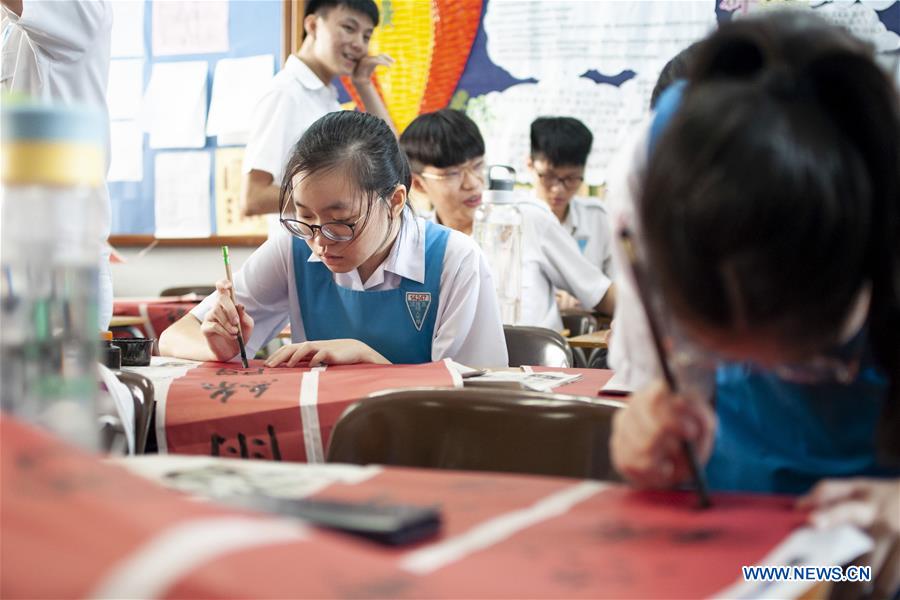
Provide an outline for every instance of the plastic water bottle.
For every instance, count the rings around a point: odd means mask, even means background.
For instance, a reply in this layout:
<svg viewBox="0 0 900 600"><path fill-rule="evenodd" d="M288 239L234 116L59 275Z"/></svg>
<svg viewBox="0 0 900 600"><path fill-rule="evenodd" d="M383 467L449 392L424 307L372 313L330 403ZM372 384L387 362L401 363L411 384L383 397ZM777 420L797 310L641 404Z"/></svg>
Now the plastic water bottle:
<svg viewBox="0 0 900 600"><path fill-rule="evenodd" d="M74 107L15 105L2 107L2 185L0 279L0 370L0 403L5 411L51 430L84 447L95 450L100 440L95 403L97 397L99 240L101 228L101 188L105 162L103 141L106 126L101 113Z"/></svg>
<svg viewBox="0 0 900 600"><path fill-rule="evenodd" d="M523 220L518 205L517 193L513 192L515 180L515 171L511 166L495 165L488 168L488 189L483 195L483 202L476 211L473 229L473 237L482 249L491 268L500 306L502 321L506 324L517 324L520 318L522 289L522 226Z"/></svg>

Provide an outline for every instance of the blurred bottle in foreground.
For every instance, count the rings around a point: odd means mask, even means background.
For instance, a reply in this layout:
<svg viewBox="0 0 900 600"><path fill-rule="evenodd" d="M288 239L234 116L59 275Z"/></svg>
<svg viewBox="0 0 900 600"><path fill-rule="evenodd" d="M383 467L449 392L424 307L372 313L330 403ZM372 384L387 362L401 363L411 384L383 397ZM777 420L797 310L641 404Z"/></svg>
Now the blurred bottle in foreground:
<svg viewBox="0 0 900 600"><path fill-rule="evenodd" d="M2 211L0 215L0 351L0 404L5 411L51 430L84 447L96 450L99 440L95 403L97 394L98 264L102 211L100 195L105 162L104 152L105 124L101 113L75 107L41 106L5 102L2 111Z"/></svg>

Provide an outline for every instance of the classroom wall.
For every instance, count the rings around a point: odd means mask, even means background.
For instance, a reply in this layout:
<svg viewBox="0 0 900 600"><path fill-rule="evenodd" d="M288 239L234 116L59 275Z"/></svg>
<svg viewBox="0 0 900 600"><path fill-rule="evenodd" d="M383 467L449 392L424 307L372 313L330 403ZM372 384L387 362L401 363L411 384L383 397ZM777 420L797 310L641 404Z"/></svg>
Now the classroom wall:
<svg viewBox="0 0 900 600"><path fill-rule="evenodd" d="M118 251L129 262L111 265L115 293L116 297L157 296L164 288L189 285L212 285L215 281L224 277L224 270L221 251L218 247L202 247L194 248L157 246L138 259L141 248L123 248ZM252 252L253 248L230 246L229 251L234 268L240 268Z"/></svg>

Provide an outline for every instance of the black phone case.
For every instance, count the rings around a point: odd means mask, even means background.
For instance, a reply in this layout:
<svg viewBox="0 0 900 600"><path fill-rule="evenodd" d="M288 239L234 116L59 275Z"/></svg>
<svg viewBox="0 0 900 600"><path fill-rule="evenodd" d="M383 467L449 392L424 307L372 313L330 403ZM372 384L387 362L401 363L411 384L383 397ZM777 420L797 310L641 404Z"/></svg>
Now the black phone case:
<svg viewBox="0 0 900 600"><path fill-rule="evenodd" d="M235 496L224 499L227 504L262 511L299 518L314 525L330 528L366 538L386 545L402 545L414 543L432 536L440 530L442 521L438 508L409 505L321 499L297 499L266 496Z"/></svg>

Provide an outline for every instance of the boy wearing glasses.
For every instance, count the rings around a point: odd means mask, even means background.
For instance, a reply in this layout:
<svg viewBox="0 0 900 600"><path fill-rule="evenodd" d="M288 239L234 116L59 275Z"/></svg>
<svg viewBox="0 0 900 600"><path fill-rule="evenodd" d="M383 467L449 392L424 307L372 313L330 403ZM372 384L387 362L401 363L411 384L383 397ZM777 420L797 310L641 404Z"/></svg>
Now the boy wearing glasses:
<svg viewBox="0 0 900 600"><path fill-rule="evenodd" d="M562 225L574 238L587 259L602 270L608 276L612 277L612 251L610 223L605 205L596 198L575 196L583 183L586 163L592 146L593 136L589 129L579 120L569 117L541 117L532 122L530 131L531 147L528 165L535 176L535 193L550 209Z"/></svg>
<svg viewBox="0 0 900 600"><path fill-rule="evenodd" d="M485 181L484 142L476 124L462 112L446 109L418 116L401 135L400 143L409 160L412 173L412 194L428 199L434 209L433 218L436 222L470 235L472 231L477 207L481 204ZM584 258L575 242L543 204L527 198L518 207L523 219L523 258L521 310L519 321L511 324L537 326L558 330L562 329L562 322L555 298L555 289L565 290L583 305L608 314L614 309L615 293L611 281L599 268Z"/></svg>

